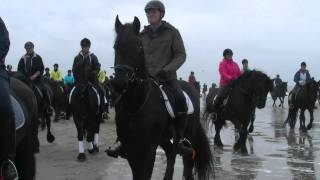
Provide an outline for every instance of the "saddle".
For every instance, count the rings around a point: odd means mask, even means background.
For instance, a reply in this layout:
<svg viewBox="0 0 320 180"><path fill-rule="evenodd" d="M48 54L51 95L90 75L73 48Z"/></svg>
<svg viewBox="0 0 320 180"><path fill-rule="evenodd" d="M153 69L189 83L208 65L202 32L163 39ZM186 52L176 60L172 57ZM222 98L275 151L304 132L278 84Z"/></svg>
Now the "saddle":
<svg viewBox="0 0 320 180"><path fill-rule="evenodd" d="M98 107L102 106L102 102L104 101L101 100L101 96L103 95L100 95L97 89L94 85L89 85L89 89L90 87L96 95L97 99L97 105ZM75 90L79 88L80 87L74 86L71 90L69 95L68 102L70 104L71 104L73 93L74 95Z"/></svg>
<svg viewBox="0 0 320 180"><path fill-rule="evenodd" d="M26 121L26 117L25 117L23 109L21 105L17 99L12 95L10 95L11 101L15 116L15 122L16 130L18 130L23 127Z"/></svg>
<svg viewBox="0 0 320 180"><path fill-rule="evenodd" d="M174 95L172 91L167 87L164 85L160 85L159 88L161 91L166 108L169 114L172 118L175 118L174 108L176 104ZM183 92L184 96L185 96L187 108L187 114L189 115L194 113L194 106L188 94L184 91Z"/></svg>

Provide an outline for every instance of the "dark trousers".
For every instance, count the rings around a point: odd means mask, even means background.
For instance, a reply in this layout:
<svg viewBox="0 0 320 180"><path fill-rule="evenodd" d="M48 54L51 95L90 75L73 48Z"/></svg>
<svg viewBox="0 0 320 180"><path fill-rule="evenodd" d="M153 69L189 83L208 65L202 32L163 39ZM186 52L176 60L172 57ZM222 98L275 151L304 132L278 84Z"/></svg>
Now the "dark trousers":
<svg viewBox="0 0 320 180"><path fill-rule="evenodd" d="M14 113L11 102L9 91L9 82L8 75L6 71L4 66L0 66L0 142L1 146L0 151L0 162L9 158L13 158L15 154L15 122Z"/></svg>
<svg viewBox="0 0 320 180"><path fill-rule="evenodd" d="M173 80L166 81L166 86L171 90L174 95L175 101L175 105L174 109L175 111L175 118L174 123L176 140L178 140L184 137L184 131L186 127L187 121L187 109L186 100L182 90L178 81L178 80L175 79Z"/></svg>
<svg viewBox="0 0 320 180"><path fill-rule="evenodd" d="M217 110L220 108L224 100L228 95L230 89L229 86L223 86L219 87L216 98L215 97L214 105L214 109Z"/></svg>

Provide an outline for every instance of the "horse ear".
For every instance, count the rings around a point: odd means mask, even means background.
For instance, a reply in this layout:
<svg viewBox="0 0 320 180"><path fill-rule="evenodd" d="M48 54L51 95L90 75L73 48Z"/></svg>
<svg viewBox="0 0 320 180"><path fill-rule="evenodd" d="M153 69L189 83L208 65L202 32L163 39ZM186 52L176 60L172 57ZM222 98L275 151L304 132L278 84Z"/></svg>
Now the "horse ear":
<svg viewBox="0 0 320 180"><path fill-rule="evenodd" d="M115 30L118 34L120 31L121 26L122 28L122 24L119 19L118 14L116 17L115 26Z"/></svg>
<svg viewBox="0 0 320 180"><path fill-rule="evenodd" d="M140 30L140 21L136 16L134 17L133 26L134 32L137 34L139 34Z"/></svg>

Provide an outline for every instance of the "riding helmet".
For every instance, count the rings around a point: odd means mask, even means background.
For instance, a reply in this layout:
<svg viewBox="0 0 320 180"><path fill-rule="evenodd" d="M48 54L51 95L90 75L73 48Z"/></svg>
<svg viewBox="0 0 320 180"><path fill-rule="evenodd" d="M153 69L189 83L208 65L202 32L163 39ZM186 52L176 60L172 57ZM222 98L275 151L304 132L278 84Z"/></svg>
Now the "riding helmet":
<svg viewBox="0 0 320 180"><path fill-rule="evenodd" d="M223 52L223 56L230 55L231 55L232 57L233 53L231 49L225 49Z"/></svg>
<svg viewBox="0 0 320 180"><path fill-rule="evenodd" d="M34 46L34 44L32 42L28 41L29 42L26 42L24 46L25 48L26 49L35 47Z"/></svg>
<svg viewBox="0 0 320 180"><path fill-rule="evenodd" d="M89 39L87 38L83 38L85 39L82 39L80 43L81 47L87 47L91 46L91 43Z"/></svg>
<svg viewBox="0 0 320 180"><path fill-rule="evenodd" d="M145 7L145 12L146 12L151 9L158 9L160 12L165 13L165 7L163 3L161 1L157 0L152 0L148 2Z"/></svg>

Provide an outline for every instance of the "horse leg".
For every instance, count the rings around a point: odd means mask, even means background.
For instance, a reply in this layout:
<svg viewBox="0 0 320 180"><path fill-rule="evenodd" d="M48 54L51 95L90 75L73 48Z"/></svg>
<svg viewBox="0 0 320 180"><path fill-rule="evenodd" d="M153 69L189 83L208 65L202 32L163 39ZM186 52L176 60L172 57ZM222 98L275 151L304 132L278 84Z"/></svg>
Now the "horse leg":
<svg viewBox="0 0 320 180"><path fill-rule="evenodd" d="M300 116L300 129L304 132L308 131L307 130L305 124L305 112L304 114L305 110L306 109L301 109Z"/></svg>
<svg viewBox="0 0 320 180"><path fill-rule="evenodd" d="M185 179L186 180L194 180L193 174L194 160L192 159L192 155L188 155L183 157L183 162L184 166L183 175Z"/></svg>
<svg viewBox="0 0 320 180"><path fill-rule="evenodd" d="M87 137L86 137L88 148L88 152L91 154L95 153L95 150L93 144L94 140L94 136L96 131L97 122L95 121L99 120L96 115L92 115L92 114L88 116L87 116L85 120L85 126L84 124L87 133Z"/></svg>
<svg viewBox="0 0 320 180"><path fill-rule="evenodd" d="M44 117L45 116L41 114L40 118L41 122L40 121L41 125L41 130L44 130L46 126L46 121Z"/></svg>
<svg viewBox="0 0 320 180"><path fill-rule="evenodd" d="M60 116L61 112L59 108L57 108L59 107L55 108L55 115L54 122L58 122L60 120Z"/></svg>
<svg viewBox="0 0 320 180"><path fill-rule="evenodd" d="M240 131L240 136L239 141L241 145L241 152L245 154L248 154L248 151L246 146L247 136L248 136L247 125L246 125L242 127L244 128L242 129L244 130Z"/></svg>
<svg viewBox="0 0 320 180"><path fill-rule="evenodd" d="M274 107L276 102L276 98L274 101L273 99L273 105L272 106Z"/></svg>
<svg viewBox="0 0 320 180"><path fill-rule="evenodd" d="M214 137L214 144L219 147L223 147L223 144L221 140L220 133L221 130L223 126L224 122L220 121L222 120L218 120L214 122L215 126L215 129L216 133Z"/></svg>
<svg viewBox="0 0 320 180"><path fill-rule="evenodd" d="M252 133L254 129L255 113L255 110L254 110L251 116L250 121L249 133Z"/></svg>
<svg viewBox="0 0 320 180"><path fill-rule="evenodd" d="M173 179L174 167L176 155L176 153L174 153L173 146L173 144L169 141L167 141L163 143L162 142L161 146L164 150L167 158L167 165L165 175L163 179L164 180L171 180Z"/></svg>
<svg viewBox="0 0 320 180"><path fill-rule="evenodd" d="M97 117L97 119L94 133L94 137L93 144L94 150L95 152L99 152L99 135L100 127L102 116L100 113Z"/></svg>
<svg viewBox="0 0 320 180"><path fill-rule="evenodd" d="M314 119L313 108L311 108L309 109L310 117L310 121L307 127L308 131L309 130L312 128L312 124Z"/></svg>
<svg viewBox="0 0 320 180"><path fill-rule="evenodd" d="M34 154L34 149L32 141L34 141L33 138L33 131L32 133L33 128L32 127L28 125L25 136L21 141L21 143L17 145L16 152L15 160L18 173L19 174L19 178L25 180L32 180L35 178L36 170L36 164Z"/></svg>
<svg viewBox="0 0 320 180"><path fill-rule="evenodd" d="M77 159L80 162L82 162L86 160L86 157L84 151L84 141L83 143L84 135L84 125L83 121L79 115L73 114L74 120L75 125L77 129L77 134L79 146L79 153Z"/></svg>
<svg viewBox="0 0 320 180"><path fill-rule="evenodd" d="M52 135L51 130L51 124L50 113L49 115L46 111L45 113L45 116L47 128L47 140L50 144L51 143L55 140L55 137Z"/></svg>
<svg viewBox="0 0 320 180"><path fill-rule="evenodd" d="M150 180L152 176L152 173L154 165L156 154L157 145L152 147L144 147L148 150L144 151L140 151L130 150L128 152L128 158L127 158L132 171L133 178L131 179L136 180Z"/></svg>

